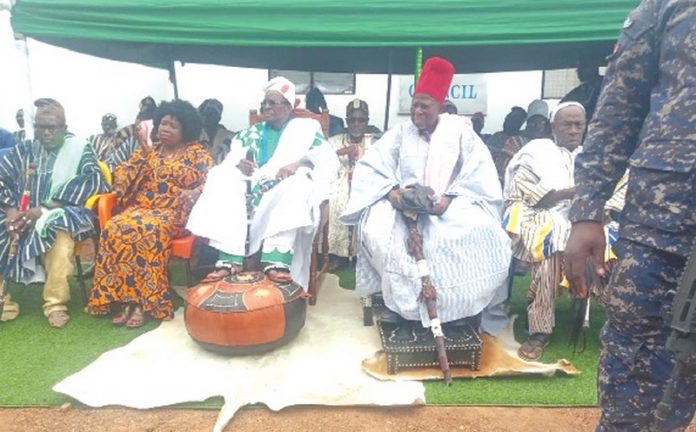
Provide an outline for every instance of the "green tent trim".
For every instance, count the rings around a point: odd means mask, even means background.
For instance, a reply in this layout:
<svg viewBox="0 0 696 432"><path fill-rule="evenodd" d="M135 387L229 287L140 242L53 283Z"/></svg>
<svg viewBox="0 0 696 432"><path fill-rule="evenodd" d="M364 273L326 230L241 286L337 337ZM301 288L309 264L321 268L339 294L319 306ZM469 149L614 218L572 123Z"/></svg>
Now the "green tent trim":
<svg viewBox="0 0 696 432"><path fill-rule="evenodd" d="M617 38L623 21L638 0L579 0L563 2L556 0L262 0L118 0L18 0L12 11L12 24L16 32L32 38L78 51L114 59L164 66L173 60L252 67L289 68L320 71L381 72L412 73L415 47L424 47L425 56L444 55L453 60L458 71L477 72L570 66L575 64L578 49L595 56L606 55Z"/></svg>

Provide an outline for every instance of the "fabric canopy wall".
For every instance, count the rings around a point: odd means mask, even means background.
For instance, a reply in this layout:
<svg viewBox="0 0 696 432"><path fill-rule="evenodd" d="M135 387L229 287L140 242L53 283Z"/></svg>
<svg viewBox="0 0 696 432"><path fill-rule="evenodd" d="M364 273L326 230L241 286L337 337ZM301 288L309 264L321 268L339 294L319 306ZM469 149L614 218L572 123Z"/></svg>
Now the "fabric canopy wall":
<svg viewBox="0 0 696 432"><path fill-rule="evenodd" d="M459 73L567 67L574 66L579 51L597 57L606 55L617 38L623 21L638 0L275 0L18 0L12 11L12 25L16 32L41 41L97 56L165 67L173 60L252 67L324 71L412 73L416 47L424 47L424 56L443 55L453 60Z"/></svg>

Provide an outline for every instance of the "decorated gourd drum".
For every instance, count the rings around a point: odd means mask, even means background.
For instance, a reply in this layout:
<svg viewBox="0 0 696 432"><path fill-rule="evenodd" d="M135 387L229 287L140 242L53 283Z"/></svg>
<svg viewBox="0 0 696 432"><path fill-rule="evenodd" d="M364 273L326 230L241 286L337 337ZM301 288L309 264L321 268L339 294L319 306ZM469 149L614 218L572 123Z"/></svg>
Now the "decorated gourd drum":
<svg viewBox="0 0 696 432"><path fill-rule="evenodd" d="M201 284L189 290L186 301L185 322L189 335L205 349L229 355L244 355L261 353L286 344L296 336L305 323L307 305L305 292L301 286L295 283L277 283L267 279L262 272L241 272L214 283Z"/></svg>

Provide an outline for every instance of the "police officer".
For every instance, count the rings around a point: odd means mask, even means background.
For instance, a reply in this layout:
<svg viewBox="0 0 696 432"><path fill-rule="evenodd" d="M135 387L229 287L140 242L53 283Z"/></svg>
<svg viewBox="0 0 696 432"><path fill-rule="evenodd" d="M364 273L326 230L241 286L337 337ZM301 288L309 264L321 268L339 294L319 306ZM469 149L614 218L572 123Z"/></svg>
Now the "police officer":
<svg viewBox="0 0 696 432"><path fill-rule="evenodd" d="M696 0L644 0L627 18L609 65L595 114L590 124L583 152L576 160L577 195L570 212L573 228L566 250L565 267L576 297L587 296L585 273L587 258L591 259L599 276L608 275L603 265L604 237L602 230L603 207L617 181L630 165L630 176L625 207L621 215L620 238L615 247L618 258L610 278L610 297L607 309L608 320L601 333L603 347L599 362L598 383L602 416L597 431L647 430L653 422L655 407L662 397L674 363L673 355L666 348L674 293L696 234L696 62ZM692 358L677 387L673 413L665 425L669 430L681 430L691 422L696 406L696 356Z"/></svg>

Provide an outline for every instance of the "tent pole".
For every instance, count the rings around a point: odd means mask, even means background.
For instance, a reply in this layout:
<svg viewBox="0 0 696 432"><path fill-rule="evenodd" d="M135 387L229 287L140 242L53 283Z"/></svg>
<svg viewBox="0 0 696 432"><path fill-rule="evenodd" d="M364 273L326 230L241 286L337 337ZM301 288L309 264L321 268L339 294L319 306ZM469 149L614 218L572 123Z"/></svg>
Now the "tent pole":
<svg viewBox="0 0 696 432"><path fill-rule="evenodd" d="M177 81L176 70L175 62L173 57L172 52L173 51L171 46L168 47L169 59L169 79L173 86L174 94L174 99L179 99L178 85Z"/></svg>
<svg viewBox="0 0 696 432"><path fill-rule="evenodd" d="M174 94L174 98L179 100L178 84L177 82L176 69L174 61L170 61L169 79L173 86Z"/></svg>
<svg viewBox="0 0 696 432"><path fill-rule="evenodd" d="M389 125L390 106L391 98L392 79L393 57L393 51L394 50L390 49L388 55L388 60L387 71L388 75L387 80L387 88L385 108L384 128L384 132L388 131Z"/></svg>

